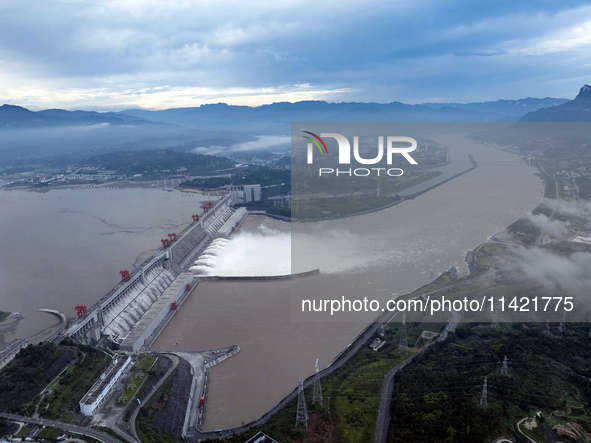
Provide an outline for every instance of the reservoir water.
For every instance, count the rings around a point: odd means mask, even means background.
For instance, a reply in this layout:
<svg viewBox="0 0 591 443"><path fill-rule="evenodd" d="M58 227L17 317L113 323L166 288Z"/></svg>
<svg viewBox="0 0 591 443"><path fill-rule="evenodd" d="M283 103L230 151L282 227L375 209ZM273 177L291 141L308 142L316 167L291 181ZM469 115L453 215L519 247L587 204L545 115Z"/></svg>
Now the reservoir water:
<svg viewBox="0 0 591 443"><path fill-rule="evenodd" d="M543 185L534 170L513 154L502 152L455 135L443 134L436 141L449 146L452 157L467 163L468 153L473 155L479 167L416 198L376 213L326 222L285 225L275 221L251 219L245 230L212 257L209 264L214 274L231 261L236 276L242 270L251 270L259 260L268 260L262 235L258 243L241 240L241 235L261 233L261 223L273 242L284 234L271 232L291 229L292 269L298 271L320 268L321 276L298 280L299 289L319 292L326 298L348 295L368 294L381 299L409 292L429 282L432 268L436 275L454 266L466 273L464 259L467 252L539 204L543 196ZM238 425L260 417L296 386L301 370L306 377L313 373L315 359L319 358L321 367L328 365L356 336L375 315L358 315L354 321L294 321L291 302L294 283L285 281L259 282L203 282L196 289L156 342L153 349L199 350L238 344L243 352L210 369L211 376L204 428L210 430ZM238 250L229 246L242 243Z"/></svg>
<svg viewBox="0 0 591 443"><path fill-rule="evenodd" d="M0 191L0 242L2 250L0 257L0 311L19 312L22 316L12 316L0 324L0 346L16 338L28 338L33 342L43 338L59 324L59 320L50 314L38 312L41 308L56 309L70 318L75 316L75 306L81 304L91 305L120 281L119 271L125 269L131 270L162 246L160 240L170 232L179 231L190 224L192 214L199 212L199 203L207 198L197 193L166 192L153 188L110 188L104 190L88 188L84 189L57 189L42 193L26 191Z"/></svg>
<svg viewBox="0 0 591 443"><path fill-rule="evenodd" d="M283 273L290 265L321 269L320 279L338 275L352 290L384 295L403 294L429 282L431 268L436 275L456 265L462 272L465 253L536 206L542 198L543 185L533 169L515 156L451 135L442 135L438 141L449 146L452 160L474 155L479 167L420 196L378 213L313 224L289 224L263 217L250 217L243 226L242 232L209 258L210 273L265 274ZM48 334L59 323L51 315L37 312L41 308L56 309L73 318L77 303L90 305L119 282L119 270L133 268L160 247L160 239L187 226L205 198L199 194L172 192L151 188L124 188L116 190L64 189L45 192L0 191L0 310L23 314L0 323L0 346L16 337L37 340ZM198 286L153 346L158 350L203 350L238 344L243 352L212 368L205 424L206 430L234 426L261 416L296 386L301 370L306 377L313 373L316 357L323 368L352 341L371 318L360 316L356 322L292 322L290 281L262 282L209 282ZM290 247L297 263L288 263Z"/></svg>

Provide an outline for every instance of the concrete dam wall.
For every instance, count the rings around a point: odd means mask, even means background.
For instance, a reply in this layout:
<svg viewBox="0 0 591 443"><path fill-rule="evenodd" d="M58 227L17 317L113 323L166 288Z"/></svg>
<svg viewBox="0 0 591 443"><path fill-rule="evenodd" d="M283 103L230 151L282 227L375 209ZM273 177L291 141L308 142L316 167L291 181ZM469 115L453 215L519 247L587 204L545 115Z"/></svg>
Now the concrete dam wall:
<svg viewBox="0 0 591 443"><path fill-rule="evenodd" d="M86 342L90 340L97 341L101 335L109 335L115 343L122 343L140 323L145 325L144 317L151 312L150 318L158 319L152 309L169 288L180 278L182 282L181 287L186 288L186 283L193 283L192 274L185 274L196 257L218 234L219 229L231 219L235 211L231 207L232 201L230 196L226 196L214 202L200 217L199 221L195 221L178 235L176 240L148 259L130 274L127 282L121 282L87 310L87 317L79 318L66 332L67 336ZM183 293L175 294L175 297L181 297ZM130 350L136 346L129 345Z"/></svg>

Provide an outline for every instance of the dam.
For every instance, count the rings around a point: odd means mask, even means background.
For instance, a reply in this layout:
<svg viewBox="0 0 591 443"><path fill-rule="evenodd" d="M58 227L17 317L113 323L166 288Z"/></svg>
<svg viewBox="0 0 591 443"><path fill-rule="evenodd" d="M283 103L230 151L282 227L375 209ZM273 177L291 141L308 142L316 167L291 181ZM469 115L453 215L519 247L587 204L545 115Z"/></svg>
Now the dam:
<svg viewBox="0 0 591 443"><path fill-rule="evenodd" d="M231 195L225 195L217 200L208 202L201 207L204 212L200 215L193 215L193 223L179 234L169 234L169 239L162 239L163 247L155 254L146 260L132 272L122 271L122 281L89 308L78 306L79 318L65 331L65 335L79 341L88 343L97 341L103 336L108 336L115 345L126 351L135 352L144 345L170 311L175 309L181 303L198 281L188 269L199 254L216 238L226 238L236 231L248 213L243 207L235 210L231 207L233 203Z"/></svg>

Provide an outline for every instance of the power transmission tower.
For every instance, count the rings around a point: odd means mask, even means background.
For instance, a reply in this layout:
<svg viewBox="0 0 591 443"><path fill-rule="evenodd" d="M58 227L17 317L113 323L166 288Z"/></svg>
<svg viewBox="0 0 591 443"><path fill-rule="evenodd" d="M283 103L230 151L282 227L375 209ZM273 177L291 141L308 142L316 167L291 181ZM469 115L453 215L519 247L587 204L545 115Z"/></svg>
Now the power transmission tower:
<svg viewBox="0 0 591 443"><path fill-rule="evenodd" d="M399 354L405 353L403 354L408 355L408 343L406 325L406 315L407 314L403 313L400 339L399 350Z"/></svg>
<svg viewBox="0 0 591 443"><path fill-rule="evenodd" d="M549 334L550 332L550 325L549 320L547 320L545 326L545 332Z"/></svg>
<svg viewBox="0 0 591 443"><path fill-rule="evenodd" d="M493 314L493 316L492 320L493 320L491 324L491 329L495 330L499 328L499 324L496 318L496 314Z"/></svg>
<svg viewBox="0 0 591 443"><path fill-rule="evenodd" d="M303 380L303 373L301 373L298 386L298 400L296 422L295 427L297 427L299 423L302 423L307 429L308 425L308 415L304 393Z"/></svg>
<svg viewBox="0 0 591 443"><path fill-rule="evenodd" d="M487 378L485 375L484 380L483 388L480 401L481 406L482 404L487 405Z"/></svg>
<svg viewBox="0 0 591 443"><path fill-rule="evenodd" d="M588 337L591 337L591 326L588 333Z"/></svg>
<svg viewBox="0 0 591 443"><path fill-rule="evenodd" d="M319 374L318 360L317 358L315 365L315 374L313 392L313 403L314 405L318 401L322 407L323 398L320 379Z"/></svg>
<svg viewBox="0 0 591 443"><path fill-rule="evenodd" d="M558 328L559 333L559 337L562 337L563 333L564 333L566 328L565 327L565 314L563 311L563 316L562 320L559 325Z"/></svg>
<svg viewBox="0 0 591 443"><path fill-rule="evenodd" d="M567 312L563 311L563 315L561 325L561 336L566 330L566 313Z"/></svg>
<svg viewBox="0 0 591 443"><path fill-rule="evenodd" d="M507 364L508 360L506 356L505 355L503 362L503 364L501 370L501 374L504 375L508 375L508 368Z"/></svg>

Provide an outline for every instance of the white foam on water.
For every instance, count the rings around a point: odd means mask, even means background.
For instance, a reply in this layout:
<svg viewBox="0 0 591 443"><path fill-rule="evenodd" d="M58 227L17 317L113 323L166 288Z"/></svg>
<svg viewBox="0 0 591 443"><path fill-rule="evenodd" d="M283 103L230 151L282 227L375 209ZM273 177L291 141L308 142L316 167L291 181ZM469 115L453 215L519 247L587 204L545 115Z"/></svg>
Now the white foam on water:
<svg viewBox="0 0 591 443"><path fill-rule="evenodd" d="M217 239L204 251L204 255L200 256L191 270L200 275L241 276L261 276L282 275L291 274L291 241L290 234L277 231L260 225L257 232L248 232L238 233L230 239Z"/></svg>

